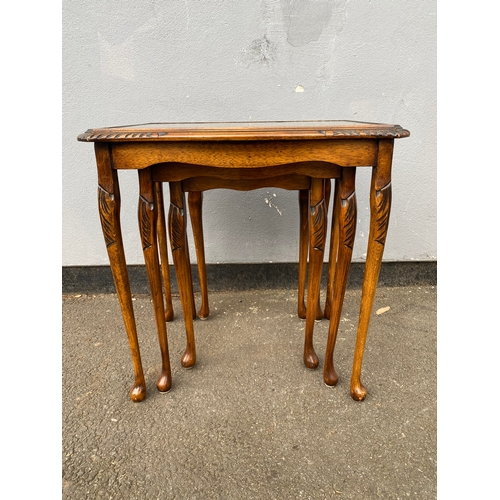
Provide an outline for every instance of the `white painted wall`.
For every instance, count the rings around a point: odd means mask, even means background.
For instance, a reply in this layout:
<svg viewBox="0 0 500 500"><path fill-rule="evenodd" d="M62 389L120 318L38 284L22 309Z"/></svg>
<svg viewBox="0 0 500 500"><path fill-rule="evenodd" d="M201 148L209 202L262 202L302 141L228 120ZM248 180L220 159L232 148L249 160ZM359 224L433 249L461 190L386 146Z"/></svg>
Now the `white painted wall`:
<svg viewBox="0 0 500 500"><path fill-rule="evenodd" d="M89 128L148 122L340 119L394 123L410 130L411 138L396 140L393 173L393 207L384 258L388 260L436 260L436 0L265 0L249 2L234 0L144 0L96 1L63 0L63 266L109 264L97 212L97 180L93 145L77 142L75 137ZM207 262L292 262L297 260L298 226L298 193L266 189L245 193L219 190L205 193L204 220ZM128 264L143 264L137 221L137 173L120 171L122 198L122 228ZM369 208L368 194L369 172L358 169L357 195L359 220L353 259L362 260L366 250Z"/></svg>

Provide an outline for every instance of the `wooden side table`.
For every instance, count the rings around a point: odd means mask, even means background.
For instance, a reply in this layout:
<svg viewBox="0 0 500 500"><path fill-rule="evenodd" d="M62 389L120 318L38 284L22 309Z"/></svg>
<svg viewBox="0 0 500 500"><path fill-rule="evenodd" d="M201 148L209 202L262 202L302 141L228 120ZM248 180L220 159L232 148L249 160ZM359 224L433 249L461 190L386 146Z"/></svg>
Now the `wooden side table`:
<svg viewBox="0 0 500 500"><path fill-rule="evenodd" d="M163 203L158 188L159 183L168 182L170 190L169 233L186 328L187 346L181 360L183 367L192 367L196 361L193 321L192 280L187 249L185 193L222 188L249 190L265 187L291 189L309 193L309 274L303 360L307 368L317 368L319 361L313 347L313 332L325 246L327 216L325 187L329 179L336 179L329 271L329 287L332 291L329 307L330 322L323 377L326 385L336 385L338 377L332 360L354 242L356 225L355 173L357 167L372 168L370 196L370 231L351 383L351 396L358 401L364 399L366 392L360 379L363 354L388 226L391 202L391 173L394 139L409 136L409 132L397 125L339 121L295 122L199 123L148 124L91 129L77 137L79 141L94 142L98 175L98 195L101 224L132 355L135 377L130 396L133 401L143 401L146 391L120 226L120 196L117 170L138 170L140 192L138 213L140 233L152 296L162 359L162 370L157 382L158 390L165 392L171 389L171 374L157 243L158 205Z"/></svg>

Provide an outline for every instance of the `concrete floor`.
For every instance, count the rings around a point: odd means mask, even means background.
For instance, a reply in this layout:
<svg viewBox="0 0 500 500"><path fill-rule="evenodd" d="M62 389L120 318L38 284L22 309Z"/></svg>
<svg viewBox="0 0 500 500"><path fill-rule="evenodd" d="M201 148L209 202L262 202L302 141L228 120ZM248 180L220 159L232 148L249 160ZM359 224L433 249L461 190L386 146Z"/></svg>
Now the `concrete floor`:
<svg viewBox="0 0 500 500"><path fill-rule="evenodd" d="M436 499L436 286L410 286L378 288L365 354L362 379L369 392L364 402L353 402L348 391L361 290L347 289L334 360L340 379L336 388L326 387L321 378L329 321L315 323L315 345L321 367L311 372L302 365L303 321L296 316L296 292L292 290L265 290L210 294L211 315L207 321L195 320L198 364L189 371L180 367L180 357L184 349L185 335L178 296L173 298L176 317L168 326L173 382L170 393L158 394L154 383L160 371L160 357L150 297L136 295L134 305L148 394L142 403L132 403L127 395L133 381L132 363L117 298L114 294L63 296L63 457L63 499L220 499ZM391 309L379 316L374 311L387 306Z"/></svg>

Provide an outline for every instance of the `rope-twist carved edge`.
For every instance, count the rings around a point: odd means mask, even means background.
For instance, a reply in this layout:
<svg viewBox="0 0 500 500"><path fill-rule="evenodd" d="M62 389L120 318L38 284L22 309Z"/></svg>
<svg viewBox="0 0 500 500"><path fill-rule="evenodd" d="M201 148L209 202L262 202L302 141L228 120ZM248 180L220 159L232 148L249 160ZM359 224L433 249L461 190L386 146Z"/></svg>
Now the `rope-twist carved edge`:
<svg viewBox="0 0 500 500"><path fill-rule="evenodd" d="M112 133L106 134L98 133L85 133L78 136L77 139L80 141L88 141L86 142L99 141L115 140L126 139L155 139L167 136L167 132L140 132L136 133L126 132L120 132L118 133Z"/></svg>
<svg viewBox="0 0 500 500"><path fill-rule="evenodd" d="M398 127L393 128L380 128L372 130L355 130L349 129L327 130L304 130L288 131L291 136L301 136L303 135L310 136L318 133L322 135L316 138L340 137L361 138L371 137L378 138L404 138L410 135L408 131ZM87 132L76 137L79 141L88 142L117 140L134 139L143 140L165 138L169 136L169 132L125 132L97 133ZM204 138L216 137L219 135L227 136L232 135L236 138L250 134L250 130L240 131L229 130L205 131ZM257 136L262 132L263 139L269 134L283 135L285 140L287 133L280 131L260 131L256 130L251 133ZM182 134L176 132L175 135Z"/></svg>

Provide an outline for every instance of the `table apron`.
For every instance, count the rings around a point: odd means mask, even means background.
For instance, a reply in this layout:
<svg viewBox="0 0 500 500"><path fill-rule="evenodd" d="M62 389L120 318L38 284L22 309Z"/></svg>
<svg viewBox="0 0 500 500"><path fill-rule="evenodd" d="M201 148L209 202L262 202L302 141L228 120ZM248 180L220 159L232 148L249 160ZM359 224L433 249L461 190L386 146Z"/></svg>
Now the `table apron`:
<svg viewBox="0 0 500 500"><path fill-rule="evenodd" d="M340 178L342 167L324 162L301 162L292 164L253 168L225 168L197 165L183 164L174 162L172 163L157 164L151 167L152 171L152 179L156 182L170 182L181 181L198 177L208 177L218 180L252 182L262 180L268 183L270 179L282 177L283 178L297 176L329 179L336 178Z"/></svg>
<svg viewBox="0 0 500 500"><path fill-rule="evenodd" d="M211 177L203 177L205 176L190 178L182 181L182 190L185 192L201 192L213 189L228 189L242 191L247 191L264 188L279 188L289 190L309 190L311 185L311 178L306 176L293 174L291 175L279 176L261 179L239 180L219 179Z"/></svg>
<svg viewBox="0 0 500 500"><path fill-rule="evenodd" d="M276 141L208 141L110 143L114 169L143 169L155 164L173 162L223 168L246 168L250 169L303 162L325 162L343 167L356 166L372 166L376 163L378 148L378 139L326 139L322 140Z"/></svg>

